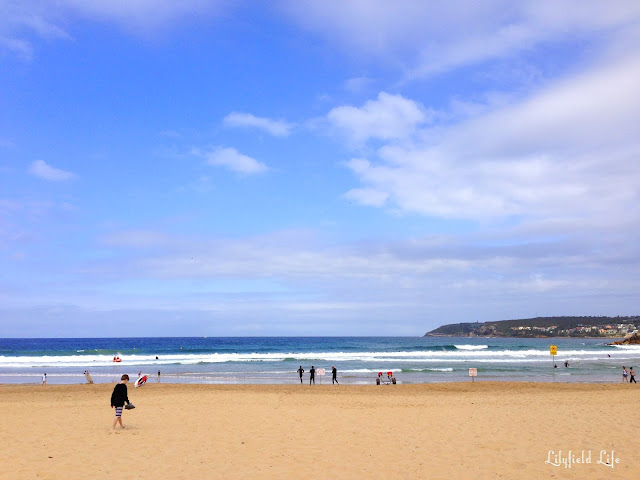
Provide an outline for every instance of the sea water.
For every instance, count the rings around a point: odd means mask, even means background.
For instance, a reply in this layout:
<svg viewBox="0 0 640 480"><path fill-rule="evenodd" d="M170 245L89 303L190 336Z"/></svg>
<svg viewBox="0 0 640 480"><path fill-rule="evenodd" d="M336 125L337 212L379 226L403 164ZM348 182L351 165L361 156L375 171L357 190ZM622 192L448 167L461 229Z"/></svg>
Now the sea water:
<svg viewBox="0 0 640 480"><path fill-rule="evenodd" d="M316 384L331 383L331 367L336 366L340 384L374 384L379 372L392 372L399 383L417 383L469 381L469 368L477 368L478 374L476 381L491 380L562 382L620 382L622 366L640 368L640 346L607 346L611 339L579 339L557 338L535 339L435 337L281 337L195 338L173 337L160 338L0 339L0 383L41 383L42 373L47 373L48 383L67 384L86 382L83 371L88 370L96 383L115 383L124 372L134 379L140 373L150 375L150 382L220 384L283 384L300 383L296 372L300 365L306 370L302 381L309 383L308 372L312 365L318 370L325 369L325 377L316 373ZM550 356L550 345L557 345L557 357ZM113 357L117 356L123 361L114 364Z"/></svg>

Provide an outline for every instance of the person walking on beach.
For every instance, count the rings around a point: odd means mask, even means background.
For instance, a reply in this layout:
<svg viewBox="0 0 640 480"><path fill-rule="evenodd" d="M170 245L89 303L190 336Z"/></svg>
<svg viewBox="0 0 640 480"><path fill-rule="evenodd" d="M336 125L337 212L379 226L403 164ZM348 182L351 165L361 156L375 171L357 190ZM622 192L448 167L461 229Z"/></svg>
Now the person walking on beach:
<svg viewBox="0 0 640 480"><path fill-rule="evenodd" d="M124 427L121 416L123 408L125 404L131 404L128 398L127 387L127 383L129 380L129 376L125 373L121 378L121 382L117 384L114 388L111 398L111 407L115 409L115 417L113 423L113 428L115 431L116 424L119 423L122 429Z"/></svg>
<svg viewBox="0 0 640 480"><path fill-rule="evenodd" d="M315 369L313 365L312 366L309 372L310 372L310 386L312 383L315 384Z"/></svg>
<svg viewBox="0 0 640 480"><path fill-rule="evenodd" d="M630 378L629 383L637 383L635 379L635 373L632 366L631 368L630 366L629 372L629 376Z"/></svg>
<svg viewBox="0 0 640 480"><path fill-rule="evenodd" d="M332 366L332 384L335 383L339 383L337 380L337 370L335 366Z"/></svg>
<svg viewBox="0 0 640 480"><path fill-rule="evenodd" d="M622 369L623 369L622 376L622 382L620 383L628 383L628 379L627 378L628 374L625 366L623 366Z"/></svg>
<svg viewBox="0 0 640 480"><path fill-rule="evenodd" d="M303 382L303 375L304 371L305 371L301 365L300 365L298 370L297 371L297 372L299 375L301 385Z"/></svg>
<svg viewBox="0 0 640 480"><path fill-rule="evenodd" d="M160 383L161 372L162 371L158 370L157 377L157 382Z"/></svg>
<svg viewBox="0 0 640 480"><path fill-rule="evenodd" d="M44 387L47 383L47 375L45 372L42 377L42 384Z"/></svg>

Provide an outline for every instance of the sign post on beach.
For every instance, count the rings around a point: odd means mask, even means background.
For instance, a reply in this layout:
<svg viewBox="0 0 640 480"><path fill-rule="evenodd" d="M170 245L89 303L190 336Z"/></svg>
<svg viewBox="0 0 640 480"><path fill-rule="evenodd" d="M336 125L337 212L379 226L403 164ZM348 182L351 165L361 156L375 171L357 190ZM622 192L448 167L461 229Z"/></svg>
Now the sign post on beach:
<svg viewBox="0 0 640 480"><path fill-rule="evenodd" d="M550 353L552 357L554 371L553 369L553 380L555 384L555 367L556 369L555 361L555 357L557 354L557 346L555 345L551 345L550 348Z"/></svg>
<svg viewBox="0 0 640 480"><path fill-rule="evenodd" d="M474 382L474 378L477 377L477 368L469 368L469 375L472 379L472 382Z"/></svg>

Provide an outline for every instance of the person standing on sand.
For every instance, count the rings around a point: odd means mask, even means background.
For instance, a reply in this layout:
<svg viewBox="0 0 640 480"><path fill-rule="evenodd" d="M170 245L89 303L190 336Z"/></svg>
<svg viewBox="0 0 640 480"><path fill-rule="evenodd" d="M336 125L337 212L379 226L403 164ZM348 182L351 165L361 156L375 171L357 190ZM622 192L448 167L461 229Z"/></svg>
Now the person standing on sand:
<svg viewBox="0 0 640 480"><path fill-rule="evenodd" d="M161 374L160 370L158 370L157 377L157 381L159 384L160 380Z"/></svg>
<svg viewBox="0 0 640 480"><path fill-rule="evenodd" d="M115 406L115 418L113 422L113 428L115 431L116 424L119 423L122 429L124 427L121 416L123 408L125 404L130 404L128 397L127 389L127 385L126 385L129 380L129 376L125 374L121 376L121 382L117 384L114 388L111 398L111 407L114 408Z"/></svg>
<svg viewBox="0 0 640 480"><path fill-rule="evenodd" d="M623 369L622 376L622 382L620 383L628 383L628 379L627 378L628 374L625 366L623 366L622 369Z"/></svg>
<svg viewBox="0 0 640 480"><path fill-rule="evenodd" d="M337 370L335 366L332 366L332 385L335 381L335 383L339 383L337 380Z"/></svg>
<svg viewBox="0 0 640 480"><path fill-rule="evenodd" d="M635 379L635 373L632 366L631 368L630 366L629 372L629 376L630 378L629 383L637 383Z"/></svg>
<svg viewBox="0 0 640 480"><path fill-rule="evenodd" d="M305 371L301 365L300 365L298 370L297 371L297 372L299 375L301 385L303 382L303 375L304 371Z"/></svg>
<svg viewBox="0 0 640 480"><path fill-rule="evenodd" d="M315 369L313 365L312 366L309 372L310 372L310 386L312 383L315 384Z"/></svg>
<svg viewBox="0 0 640 480"><path fill-rule="evenodd" d="M42 384L44 387L47 383L47 375L48 374L44 373L42 379Z"/></svg>

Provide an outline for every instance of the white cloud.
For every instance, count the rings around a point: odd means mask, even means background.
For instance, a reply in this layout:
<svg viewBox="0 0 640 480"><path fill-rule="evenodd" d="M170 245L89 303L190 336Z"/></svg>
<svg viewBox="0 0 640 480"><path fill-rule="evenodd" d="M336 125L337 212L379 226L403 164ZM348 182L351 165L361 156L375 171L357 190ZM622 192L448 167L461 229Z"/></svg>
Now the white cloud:
<svg viewBox="0 0 640 480"><path fill-rule="evenodd" d="M385 192L368 188L361 188L357 189L353 189L344 194L346 199L353 200L362 205L380 207L384 205L390 195L386 192Z"/></svg>
<svg viewBox="0 0 640 480"><path fill-rule="evenodd" d="M273 120L268 118L253 116L255 115L244 113L232 112L224 118L223 122L226 126L235 127L253 127L261 129L272 135L281 137L289 135L294 125L282 120Z"/></svg>
<svg viewBox="0 0 640 480"><path fill-rule="evenodd" d="M372 138L386 140L407 138L414 133L416 127L428 120L429 116L419 104L400 95L396 95L380 92L376 100L369 100L362 107L344 106L336 107L328 113L327 118L332 126L348 136L352 141L362 142Z"/></svg>
<svg viewBox="0 0 640 480"><path fill-rule="evenodd" d="M212 150L207 152L203 152L198 149L193 149L192 154L205 158L208 164L214 166L221 166L240 173L247 174L255 174L262 173L268 170L267 166L251 157L240 153L235 148L221 147L217 147Z"/></svg>
<svg viewBox="0 0 640 480"><path fill-rule="evenodd" d="M40 178L51 181L65 181L74 178L75 174L51 166L42 160L35 160L31 165L29 169L30 173Z"/></svg>
<svg viewBox="0 0 640 480"><path fill-rule="evenodd" d="M359 158L346 163L363 184L348 195L366 205L391 205L405 211L450 218L503 218L515 215L527 218L604 219L612 215L626 216L640 199L640 138L637 134L637 126L640 122L640 61L633 57L625 61L605 66L564 79L526 98L485 110L480 109L477 115L454 124L420 128L411 122L386 135L387 142L370 158ZM344 107L332 110L327 116L331 119L335 112L347 108L351 122L333 123L342 127L347 135L356 135L360 138L385 138L376 130L383 122L369 124L370 110L365 103L363 108Z"/></svg>

